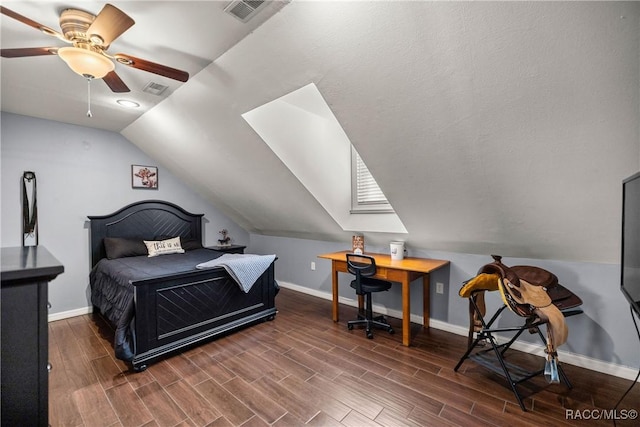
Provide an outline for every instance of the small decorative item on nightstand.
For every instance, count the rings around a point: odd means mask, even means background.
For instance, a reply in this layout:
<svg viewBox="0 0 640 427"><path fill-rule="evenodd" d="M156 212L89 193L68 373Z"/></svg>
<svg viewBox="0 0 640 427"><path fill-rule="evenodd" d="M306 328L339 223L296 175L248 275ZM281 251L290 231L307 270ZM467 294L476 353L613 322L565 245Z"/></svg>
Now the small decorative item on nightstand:
<svg viewBox="0 0 640 427"><path fill-rule="evenodd" d="M220 246L227 246L231 245L231 238L232 237L228 236L228 233L227 229L223 229L218 232L222 235L222 239L218 239L219 245Z"/></svg>
<svg viewBox="0 0 640 427"><path fill-rule="evenodd" d="M235 245L231 243L231 238L228 233L227 229L223 229L218 232L222 235L222 239L218 239L218 245L210 247L208 248L227 253L243 254L246 247L245 245Z"/></svg>

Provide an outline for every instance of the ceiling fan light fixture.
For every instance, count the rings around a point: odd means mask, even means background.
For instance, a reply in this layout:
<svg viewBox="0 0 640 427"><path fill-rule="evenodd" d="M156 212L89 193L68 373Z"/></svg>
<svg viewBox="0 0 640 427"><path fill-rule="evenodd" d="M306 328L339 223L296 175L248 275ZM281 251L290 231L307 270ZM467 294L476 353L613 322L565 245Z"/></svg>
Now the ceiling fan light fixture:
<svg viewBox="0 0 640 427"><path fill-rule="evenodd" d="M110 72L114 70L115 66L113 61L101 54L86 49L75 47L63 47L58 49L58 54L67 64L73 71L82 76L94 78L98 79L102 78Z"/></svg>

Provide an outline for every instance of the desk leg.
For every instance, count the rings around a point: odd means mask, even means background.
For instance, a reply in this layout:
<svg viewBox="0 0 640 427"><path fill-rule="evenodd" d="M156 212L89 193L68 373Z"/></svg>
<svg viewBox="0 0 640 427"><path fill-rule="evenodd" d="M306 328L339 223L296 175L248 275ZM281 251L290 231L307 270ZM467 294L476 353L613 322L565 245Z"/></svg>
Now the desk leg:
<svg viewBox="0 0 640 427"><path fill-rule="evenodd" d="M410 316L411 315L410 308L410 282L409 277L404 277L402 281L402 309L403 313L402 318L403 324L402 328L403 334L403 346L409 346L411 337Z"/></svg>
<svg viewBox="0 0 640 427"><path fill-rule="evenodd" d="M430 276L428 273L423 275L423 325L425 328L429 328L430 318Z"/></svg>
<svg viewBox="0 0 640 427"><path fill-rule="evenodd" d="M338 272L335 265L335 261L332 261L332 289L333 299L332 303L333 317L333 322L338 322L339 320L338 287Z"/></svg>

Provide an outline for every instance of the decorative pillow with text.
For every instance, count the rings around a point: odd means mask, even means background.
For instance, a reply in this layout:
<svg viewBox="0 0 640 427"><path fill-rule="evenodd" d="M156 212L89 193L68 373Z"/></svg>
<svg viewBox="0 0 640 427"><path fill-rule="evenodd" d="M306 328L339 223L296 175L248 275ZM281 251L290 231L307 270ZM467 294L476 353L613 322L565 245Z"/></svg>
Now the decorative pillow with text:
<svg viewBox="0 0 640 427"><path fill-rule="evenodd" d="M174 238L160 241L144 241L148 251L148 257L152 257L161 255L179 253L185 253L184 249L182 249L180 240L179 236Z"/></svg>

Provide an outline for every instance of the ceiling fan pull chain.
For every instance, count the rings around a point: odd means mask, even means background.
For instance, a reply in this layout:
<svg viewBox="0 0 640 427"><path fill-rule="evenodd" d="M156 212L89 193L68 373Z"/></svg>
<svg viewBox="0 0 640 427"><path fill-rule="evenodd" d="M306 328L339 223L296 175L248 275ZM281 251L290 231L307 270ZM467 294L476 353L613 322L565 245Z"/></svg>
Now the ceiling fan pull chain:
<svg viewBox="0 0 640 427"><path fill-rule="evenodd" d="M87 102L88 100L88 106L87 117L91 118L92 117L91 108L91 90L90 92L91 77L87 77L88 89L88 97Z"/></svg>

